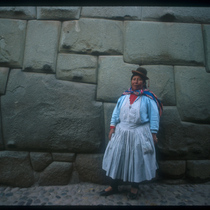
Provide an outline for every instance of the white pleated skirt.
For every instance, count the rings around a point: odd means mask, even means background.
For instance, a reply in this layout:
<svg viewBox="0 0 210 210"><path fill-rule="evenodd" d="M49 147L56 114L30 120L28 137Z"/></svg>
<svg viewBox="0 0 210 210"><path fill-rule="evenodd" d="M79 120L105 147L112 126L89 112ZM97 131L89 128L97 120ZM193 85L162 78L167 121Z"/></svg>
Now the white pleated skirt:
<svg viewBox="0 0 210 210"><path fill-rule="evenodd" d="M156 171L158 167L156 160L156 156L154 144L152 136L149 125L149 123L136 125L137 124L129 124L125 122L120 122L116 127L115 132L109 142L105 151L102 164L102 168L106 171L106 175L114 179L120 179L124 181L133 182L139 183L146 180L150 180L156 176Z"/></svg>

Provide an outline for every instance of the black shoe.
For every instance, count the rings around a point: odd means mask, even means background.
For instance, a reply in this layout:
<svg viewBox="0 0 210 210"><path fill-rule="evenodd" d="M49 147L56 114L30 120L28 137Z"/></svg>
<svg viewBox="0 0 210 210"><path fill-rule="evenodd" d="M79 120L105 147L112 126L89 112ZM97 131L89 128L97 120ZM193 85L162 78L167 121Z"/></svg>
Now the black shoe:
<svg viewBox="0 0 210 210"><path fill-rule="evenodd" d="M116 189L111 189L113 190L106 191L104 190L100 192L100 196L107 196L118 193L118 190Z"/></svg>
<svg viewBox="0 0 210 210"><path fill-rule="evenodd" d="M137 193L135 193L129 192L127 198L128 196L128 198L133 200L137 198L138 194L138 190Z"/></svg>

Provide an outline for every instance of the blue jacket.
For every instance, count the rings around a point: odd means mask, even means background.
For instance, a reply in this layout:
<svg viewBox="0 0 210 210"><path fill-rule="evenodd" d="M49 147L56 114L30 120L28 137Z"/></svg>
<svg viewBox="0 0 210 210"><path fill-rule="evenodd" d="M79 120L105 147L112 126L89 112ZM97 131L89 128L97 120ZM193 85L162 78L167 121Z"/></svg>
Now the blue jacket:
<svg viewBox="0 0 210 210"><path fill-rule="evenodd" d="M160 120L158 108L155 101L146 96L143 95L141 100L140 111L141 122L144 123L150 122L150 127L151 133L157 133L159 129L159 120ZM120 110L125 99L126 95L124 95L119 98L115 107L112 114L110 126L116 126L120 121L119 117L120 113ZM140 97L139 95L138 97Z"/></svg>

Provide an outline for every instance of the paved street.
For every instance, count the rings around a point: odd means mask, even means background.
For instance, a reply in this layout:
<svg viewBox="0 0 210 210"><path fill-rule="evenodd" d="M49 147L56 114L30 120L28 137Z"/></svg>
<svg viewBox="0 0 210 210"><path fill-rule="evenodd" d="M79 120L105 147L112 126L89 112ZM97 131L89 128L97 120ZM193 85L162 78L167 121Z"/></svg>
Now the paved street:
<svg viewBox="0 0 210 210"><path fill-rule="evenodd" d="M165 183L155 182L144 184L140 184L139 197L135 200L130 200L126 197L130 187L129 185L123 185L119 186L120 193L106 197L99 196L99 192L107 187L107 186L90 183L84 183L61 186L37 186L28 188L8 187L0 186L0 206L6 206L10 205L13 206L43 206L60 205L64 206L68 205L75 206L96 206L100 205L107 206L105 205L124 206L167 206L169 205L178 206L182 205L193 206L197 205L202 206L210 205L210 182L202 184L188 184L170 185Z"/></svg>

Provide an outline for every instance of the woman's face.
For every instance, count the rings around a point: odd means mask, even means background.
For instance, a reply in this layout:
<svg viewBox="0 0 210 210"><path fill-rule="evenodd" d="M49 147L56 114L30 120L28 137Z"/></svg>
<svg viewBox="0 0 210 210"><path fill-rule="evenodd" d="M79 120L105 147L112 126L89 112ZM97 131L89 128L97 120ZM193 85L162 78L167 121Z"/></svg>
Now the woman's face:
<svg viewBox="0 0 210 210"><path fill-rule="evenodd" d="M144 80L139 76L134 76L131 81L131 84L132 90L138 90L143 88L144 86Z"/></svg>

